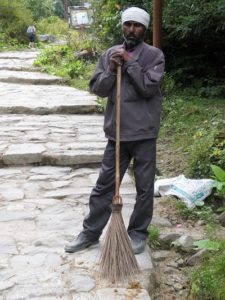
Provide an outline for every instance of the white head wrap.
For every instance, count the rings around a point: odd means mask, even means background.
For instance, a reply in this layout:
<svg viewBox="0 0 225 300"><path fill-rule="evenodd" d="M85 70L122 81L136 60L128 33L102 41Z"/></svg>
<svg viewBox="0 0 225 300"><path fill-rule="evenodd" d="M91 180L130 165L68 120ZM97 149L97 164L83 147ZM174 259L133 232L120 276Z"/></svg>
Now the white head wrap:
<svg viewBox="0 0 225 300"><path fill-rule="evenodd" d="M128 21L134 21L140 23L145 26L146 30L148 28L150 20L150 15L144 10L137 7L131 7L127 9L122 13L122 24L123 24Z"/></svg>

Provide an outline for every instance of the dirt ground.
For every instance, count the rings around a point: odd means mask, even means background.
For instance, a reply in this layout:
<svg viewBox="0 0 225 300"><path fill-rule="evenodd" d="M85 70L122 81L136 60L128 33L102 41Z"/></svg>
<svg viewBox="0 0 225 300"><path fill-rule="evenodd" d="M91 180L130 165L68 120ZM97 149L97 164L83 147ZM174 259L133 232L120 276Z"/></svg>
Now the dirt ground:
<svg viewBox="0 0 225 300"><path fill-rule="evenodd" d="M193 267L187 267L185 261L189 254L182 253L182 254L170 249L165 251L165 257L158 259L159 252L164 250L162 249L159 248L151 250L154 259L156 278L156 288L154 292L151 296L152 300L163 300L161 299L170 300L185 300L190 299L189 296L190 289L188 275ZM179 233L186 234L194 238L203 239L205 235L205 222L188 220L186 221L181 218L175 206L175 202L181 200L170 197L160 197L155 199L154 210L154 215L165 218L170 221L173 226L171 227L164 227L160 228L160 233ZM168 141L158 141L157 164L158 175L169 178L170 177L174 177L183 174L186 166L185 154L182 153L182 149L178 149L174 151L170 149ZM225 231L221 227L222 233L225 235Z"/></svg>

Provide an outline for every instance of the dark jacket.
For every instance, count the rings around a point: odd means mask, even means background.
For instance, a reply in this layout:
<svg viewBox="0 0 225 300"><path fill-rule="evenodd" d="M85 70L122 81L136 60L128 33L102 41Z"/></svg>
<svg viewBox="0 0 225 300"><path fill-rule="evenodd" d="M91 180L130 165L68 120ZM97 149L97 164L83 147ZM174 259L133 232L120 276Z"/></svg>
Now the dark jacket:
<svg viewBox="0 0 225 300"><path fill-rule="evenodd" d="M161 50L142 42L137 46L132 55L132 60L123 64L122 69L121 100L121 126L120 141L133 141L147 139L156 138L158 134L160 122L160 115L162 107L162 96L160 90L160 85L164 69L164 56ZM108 139L115 140L115 113L116 91L116 74L109 69L109 61L110 53L117 47L123 47L121 46L115 46L107 50L101 57L94 74L90 81L90 91L101 97L108 97L107 105L105 114L104 125L105 134Z"/></svg>

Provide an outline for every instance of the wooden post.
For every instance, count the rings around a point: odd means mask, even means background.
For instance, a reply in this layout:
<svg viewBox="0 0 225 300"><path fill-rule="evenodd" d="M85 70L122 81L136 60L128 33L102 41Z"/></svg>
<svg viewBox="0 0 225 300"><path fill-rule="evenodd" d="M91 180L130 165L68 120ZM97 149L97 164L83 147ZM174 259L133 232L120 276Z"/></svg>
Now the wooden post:
<svg viewBox="0 0 225 300"><path fill-rule="evenodd" d="M68 17L68 0L64 0L64 17L67 21Z"/></svg>
<svg viewBox="0 0 225 300"><path fill-rule="evenodd" d="M162 20L162 12L163 0L153 0L153 46L158 47L156 48L161 48L161 38Z"/></svg>

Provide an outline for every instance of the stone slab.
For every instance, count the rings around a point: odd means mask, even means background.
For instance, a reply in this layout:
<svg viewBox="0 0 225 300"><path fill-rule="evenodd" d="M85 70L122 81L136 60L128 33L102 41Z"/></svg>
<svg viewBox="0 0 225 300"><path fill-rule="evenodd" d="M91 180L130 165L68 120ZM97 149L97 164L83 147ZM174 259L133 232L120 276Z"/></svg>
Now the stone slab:
<svg viewBox="0 0 225 300"><path fill-rule="evenodd" d="M7 60L0 59L0 70L18 71L37 71L39 68L33 66L35 59L31 58L29 59L5 59Z"/></svg>
<svg viewBox="0 0 225 300"><path fill-rule="evenodd" d="M10 186L14 189L19 188L23 191L23 198L12 201L6 198L3 203L0 198L0 226L1 230L0 239L0 281L0 289L3 299L15 300L22 299L66 299L100 300L104 299L113 300L117 299L150 300L148 292L151 282L153 267L148 247L144 253L136 256L141 272L137 277L133 278L134 284L132 288L130 281L113 284L104 280L100 279L99 268L99 259L101 252L102 239L104 238L105 230L99 244L74 254L64 253L64 245L76 235L82 229L82 222L85 215L89 195L99 172L99 168L85 168L75 169L71 167L28 166L24 167L1 168L0 190L3 191ZM122 199L126 198L126 193L135 200L135 191L132 179L127 172L121 187ZM35 176L48 176L48 180L40 178L31 179ZM82 194L80 189L87 190ZM128 209L125 204L123 210ZM48 197L50 191L52 198ZM61 197L57 196L61 192Z"/></svg>
<svg viewBox="0 0 225 300"><path fill-rule="evenodd" d="M40 163L42 160L42 155L45 151L46 150L44 146L39 144L25 143L21 143L23 144L16 144L10 145L6 151L3 155L3 163L7 165L13 165L17 164L20 165L36 163Z"/></svg>
<svg viewBox="0 0 225 300"><path fill-rule="evenodd" d="M79 90L68 86L46 85L40 85L14 84L0 82L0 114L9 114L13 113L20 114L48 114L55 113L60 114L67 113L65 114L93 113L97 111L97 97L88 92ZM37 73L29 73L31 75Z"/></svg>
<svg viewBox="0 0 225 300"><path fill-rule="evenodd" d="M103 115L50 115L46 116L28 115L11 115L0 115L0 138L4 147L0 148L0 164L5 165L10 165L41 164L66 166L75 165L89 165L100 164L106 143L103 131ZM91 134L92 141L89 139Z"/></svg>
<svg viewBox="0 0 225 300"><path fill-rule="evenodd" d="M65 83L65 79L55 76L44 73L38 72L15 71L6 70L0 70L0 82L12 83L16 83L42 85L61 84Z"/></svg>
<svg viewBox="0 0 225 300"><path fill-rule="evenodd" d="M24 50L22 51L16 51L0 52L0 59L5 60L10 59L8 60L15 59L22 59L20 60L29 59L35 59L38 55L41 52L38 50Z"/></svg>

